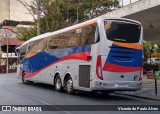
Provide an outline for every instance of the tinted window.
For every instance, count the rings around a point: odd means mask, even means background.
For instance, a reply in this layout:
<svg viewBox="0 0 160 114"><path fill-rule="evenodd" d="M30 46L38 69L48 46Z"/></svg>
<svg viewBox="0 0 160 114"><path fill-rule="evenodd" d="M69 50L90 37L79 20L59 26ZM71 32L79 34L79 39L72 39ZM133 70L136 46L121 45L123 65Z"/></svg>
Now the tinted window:
<svg viewBox="0 0 160 114"><path fill-rule="evenodd" d="M28 44L24 45L20 48L19 56L20 60L22 60L26 54L27 49L27 45Z"/></svg>
<svg viewBox="0 0 160 114"><path fill-rule="evenodd" d="M86 45L90 45L94 43L95 43L95 38L96 24L91 24L93 25L89 25L81 28L75 29L62 33L58 35L55 35L50 38L50 40L48 48L50 49L54 49L65 48L79 46Z"/></svg>
<svg viewBox="0 0 160 114"><path fill-rule="evenodd" d="M141 29L140 25L138 25L130 23L121 22L111 21L106 21L105 23L105 27L106 35L108 40L120 42L133 43L138 43L140 38L140 33Z"/></svg>
<svg viewBox="0 0 160 114"><path fill-rule="evenodd" d="M30 42L28 48L28 53L32 53L37 52L47 51L48 48L49 38L44 38L42 39Z"/></svg>
<svg viewBox="0 0 160 114"><path fill-rule="evenodd" d="M36 42L34 41L32 42L30 42L28 48L28 52L26 53L32 53L33 51L33 47L35 46Z"/></svg>
<svg viewBox="0 0 160 114"><path fill-rule="evenodd" d="M55 35L50 38L50 40L48 48L51 49L56 49L65 48L77 46L79 45L80 39L79 40L80 36L80 32L77 32L76 30L72 30L64 33L58 34L60 35Z"/></svg>
<svg viewBox="0 0 160 114"><path fill-rule="evenodd" d="M98 25L95 24L91 24L93 25L86 26L82 28L82 32L80 38L80 45L88 45L93 44L97 41L95 41L95 36L96 26Z"/></svg>

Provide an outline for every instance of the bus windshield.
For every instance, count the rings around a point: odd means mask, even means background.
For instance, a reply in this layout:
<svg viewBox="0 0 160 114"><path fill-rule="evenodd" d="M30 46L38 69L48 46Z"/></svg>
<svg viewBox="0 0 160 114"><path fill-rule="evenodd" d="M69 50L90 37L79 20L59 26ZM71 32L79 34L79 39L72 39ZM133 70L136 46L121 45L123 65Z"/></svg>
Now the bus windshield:
<svg viewBox="0 0 160 114"><path fill-rule="evenodd" d="M112 21L108 20L110 21L105 21L105 29L106 35L108 40L120 42L129 43L137 43L139 42L140 36L141 26L136 24L126 22L122 21Z"/></svg>
<svg viewBox="0 0 160 114"><path fill-rule="evenodd" d="M27 45L24 45L20 48L19 49L18 55L20 60L22 60L26 54L27 49Z"/></svg>

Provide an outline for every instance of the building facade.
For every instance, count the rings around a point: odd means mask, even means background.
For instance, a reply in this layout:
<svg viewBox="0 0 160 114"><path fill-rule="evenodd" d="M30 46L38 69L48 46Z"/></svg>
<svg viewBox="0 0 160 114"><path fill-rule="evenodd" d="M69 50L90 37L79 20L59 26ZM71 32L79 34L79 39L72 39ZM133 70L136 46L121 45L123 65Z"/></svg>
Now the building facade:
<svg viewBox="0 0 160 114"><path fill-rule="evenodd" d="M0 0L0 22L1 24L4 20L8 19L6 20L22 21L33 21L33 17L30 13L26 8L25 6L21 4L18 0ZM34 0L20 0L22 1L26 1L24 2L28 5L32 5L32 4Z"/></svg>
<svg viewBox="0 0 160 114"><path fill-rule="evenodd" d="M14 72L16 72L16 68L18 64L19 60L18 61L18 57L15 52L15 48L23 43L23 42L18 40L17 37L17 36L19 33L19 28L16 26L12 26L8 24L12 23L9 21L8 22L10 23L6 23L6 25L1 27L3 28L0 29L0 73L4 73L9 72L9 73ZM11 22L13 23L13 21Z"/></svg>
<svg viewBox="0 0 160 114"><path fill-rule="evenodd" d="M21 1L29 6L32 5L34 0L0 0L0 73L12 72L16 72L16 68L19 61L18 62L18 57L15 53L15 48L23 43L23 42L18 40L17 38L17 34L19 34L19 26L28 27L32 26L32 21L33 23L34 19L33 17L25 6L20 2L18 1Z"/></svg>

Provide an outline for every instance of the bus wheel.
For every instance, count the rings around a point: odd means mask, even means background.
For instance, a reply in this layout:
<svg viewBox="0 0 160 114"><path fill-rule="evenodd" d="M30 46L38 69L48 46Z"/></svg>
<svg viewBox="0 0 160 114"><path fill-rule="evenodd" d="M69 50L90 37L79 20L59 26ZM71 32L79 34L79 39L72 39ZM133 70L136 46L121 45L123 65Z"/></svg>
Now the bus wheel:
<svg viewBox="0 0 160 114"><path fill-rule="evenodd" d="M26 80L26 76L25 72L23 72L22 79L23 84L28 84L28 81Z"/></svg>
<svg viewBox="0 0 160 114"><path fill-rule="evenodd" d="M67 78L66 85L66 90L68 94L74 94L75 92L73 88L73 81L71 77L70 76Z"/></svg>
<svg viewBox="0 0 160 114"><path fill-rule="evenodd" d="M55 84L55 90L59 92L63 91L62 90L62 84L61 79L59 74L57 77L56 75Z"/></svg>

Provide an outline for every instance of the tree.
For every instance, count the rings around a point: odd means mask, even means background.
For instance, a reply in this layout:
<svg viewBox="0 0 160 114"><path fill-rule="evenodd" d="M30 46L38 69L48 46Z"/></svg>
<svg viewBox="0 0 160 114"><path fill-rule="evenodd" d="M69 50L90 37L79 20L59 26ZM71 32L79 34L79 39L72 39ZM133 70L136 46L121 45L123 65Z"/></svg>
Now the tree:
<svg viewBox="0 0 160 114"><path fill-rule="evenodd" d="M157 57L158 56L159 58L160 48L160 41L145 41L144 44L144 61L147 61L148 58L150 58L150 56L153 57Z"/></svg>
<svg viewBox="0 0 160 114"><path fill-rule="evenodd" d="M51 32L65 27L70 26L79 22L83 20L90 19L100 15L104 14L109 11L113 10L115 8L119 7L119 1L117 0L39 0L39 5L41 16L40 22L41 24L40 29L41 33ZM21 40L25 40L30 38L36 35L35 33L27 33L30 32L35 32L37 28L36 25L37 20L34 12L38 9L34 1L32 6L30 6L24 1L26 0L17 0L20 2L26 7L29 12L33 15L35 20L34 27L29 30L27 29L22 29L26 32L21 33L23 37L19 38Z"/></svg>
<svg viewBox="0 0 160 114"><path fill-rule="evenodd" d="M35 27L32 27L28 28L19 28L21 29L20 32L22 32L18 34L20 35L16 35L17 39L24 41L28 40L32 37L36 36L37 34L37 29Z"/></svg>

